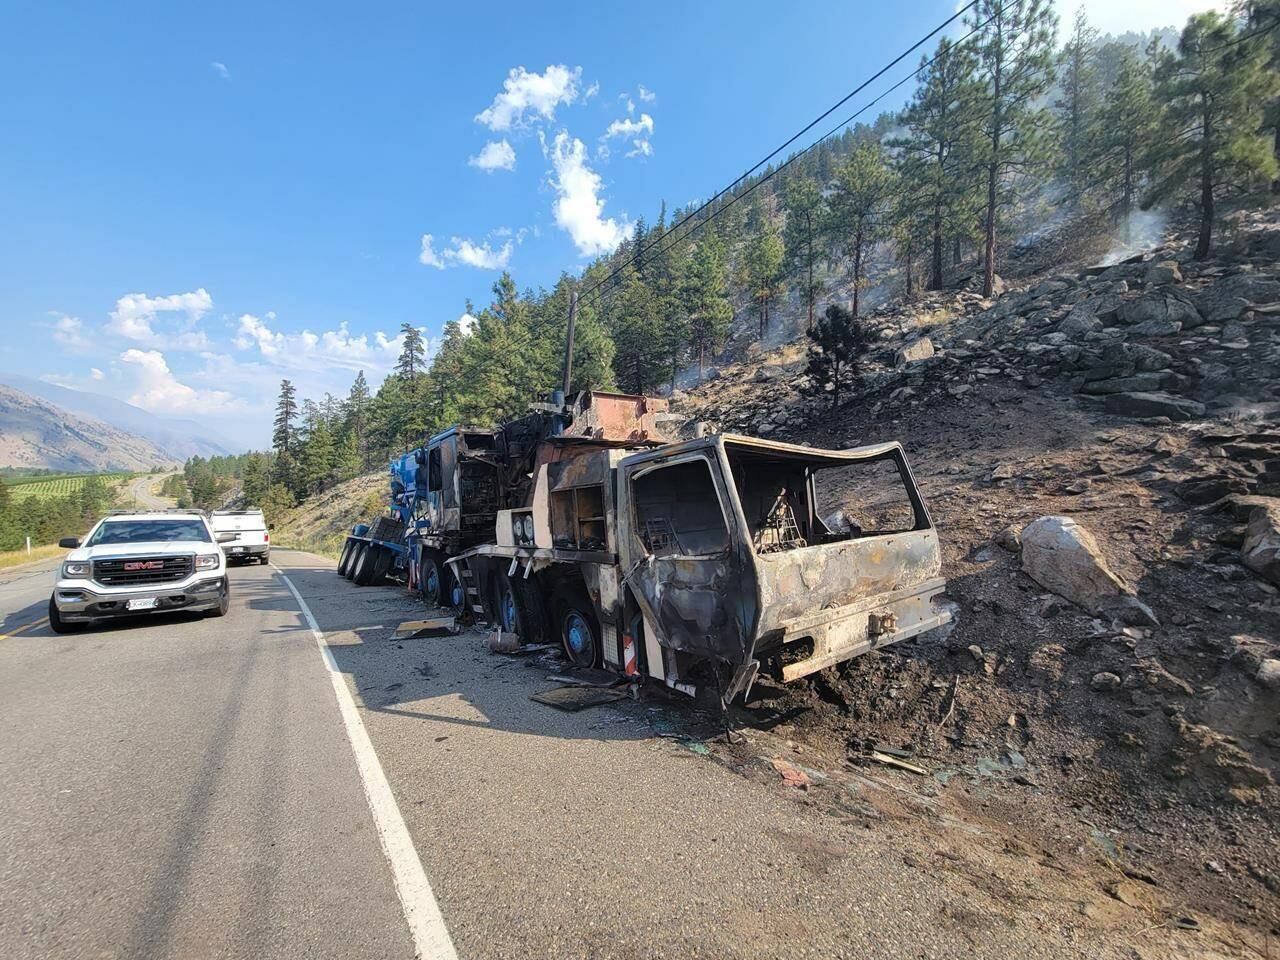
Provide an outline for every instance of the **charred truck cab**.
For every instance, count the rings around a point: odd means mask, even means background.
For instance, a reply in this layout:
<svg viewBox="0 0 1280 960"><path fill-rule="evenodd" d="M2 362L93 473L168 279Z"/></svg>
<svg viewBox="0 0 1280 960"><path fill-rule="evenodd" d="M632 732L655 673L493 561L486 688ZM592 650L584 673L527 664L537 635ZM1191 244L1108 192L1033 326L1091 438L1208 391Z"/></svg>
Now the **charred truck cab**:
<svg viewBox="0 0 1280 960"><path fill-rule="evenodd" d="M784 682L949 623L937 536L899 443L830 451L727 434L637 448L602 449L587 440L568 438L537 466L529 507L498 511L495 543L476 547L451 561L472 580L487 615L530 642L558 641L577 664L603 666L692 693L699 684L711 684L724 703L748 689L762 668Z"/></svg>

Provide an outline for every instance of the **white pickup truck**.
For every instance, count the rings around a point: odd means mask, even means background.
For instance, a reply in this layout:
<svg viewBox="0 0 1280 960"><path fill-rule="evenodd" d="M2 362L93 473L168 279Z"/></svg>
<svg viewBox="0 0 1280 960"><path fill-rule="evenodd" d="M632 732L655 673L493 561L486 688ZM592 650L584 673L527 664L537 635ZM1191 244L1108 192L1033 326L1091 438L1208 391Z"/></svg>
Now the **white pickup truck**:
<svg viewBox="0 0 1280 960"><path fill-rule="evenodd" d="M219 542L228 560L256 560L263 565L269 562L270 535L262 511L258 509L238 510L214 510L210 515L211 526L216 534L222 535L233 533L234 537L225 539L219 535Z"/></svg>
<svg viewBox="0 0 1280 960"><path fill-rule="evenodd" d="M161 513L116 513L101 519L84 539L64 538L59 545L71 550L59 567L47 613L54 633L67 633L80 624L123 616L184 610L222 617L229 610L230 592L224 555L218 548L219 538L201 513L176 511Z"/></svg>

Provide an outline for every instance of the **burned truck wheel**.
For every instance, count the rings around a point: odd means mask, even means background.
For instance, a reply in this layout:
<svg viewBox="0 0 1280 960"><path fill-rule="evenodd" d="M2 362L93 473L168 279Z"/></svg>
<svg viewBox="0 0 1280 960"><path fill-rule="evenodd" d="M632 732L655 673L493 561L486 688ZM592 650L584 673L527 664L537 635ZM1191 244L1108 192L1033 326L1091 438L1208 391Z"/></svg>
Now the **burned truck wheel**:
<svg viewBox="0 0 1280 960"><path fill-rule="evenodd" d="M444 554L434 549L424 548L421 553L419 568L419 588L425 602L430 606L435 607L452 605L453 597L453 578L445 561Z"/></svg>
<svg viewBox="0 0 1280 960"><path fill-rule="evenodd" d="M353 552L353 541L347 540L344 544L337 567L337 573L344 578L349 578L350 574L350 563Z"/></svg>
<svg viewBox="0 0 1280 960"><path fill-rule="evenodd" d="M495 580L495 610L498 621L504 631L515 633L526 644L538 644L546 642L546 616L544 603L536 585L521 577L512 578L500 571Z"/></svg>
<svg viewBox="0 0 1280 960"><path fill-rule="evenodd" d="M589 599L583 590L559 593L553 605L555 625L562 645L568 658L577 666L594 667L600 663L600 629Z"/></svg>

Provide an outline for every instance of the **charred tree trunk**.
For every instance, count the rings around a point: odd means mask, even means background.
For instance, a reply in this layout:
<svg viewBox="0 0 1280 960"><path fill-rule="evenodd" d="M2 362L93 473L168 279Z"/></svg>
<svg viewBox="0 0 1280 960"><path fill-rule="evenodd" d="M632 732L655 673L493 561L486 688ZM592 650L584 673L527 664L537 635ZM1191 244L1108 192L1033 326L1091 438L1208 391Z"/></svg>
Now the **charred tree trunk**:
<svg viewBox="0 0 1280 960"><path fill-rule="evenodd" d="M933 229L931 266L932 274L930 284L930 289L939 290L943 288L943 240L942 211L941 203L935 204Z"/></svg>
<svg viewBox="0 0 1280 960"><path fill-rule="evenodd" d="M698 383L701 384L703 380L704 374L705 359L706 345L704 341L699 341L698 346Z"/></svg>
<svg viewBox="0 0 1280 960"><path fill-rule="evenodd" d="M1130 145L1126 144L1124 150L1123 181L1123 189L1121 209L1124 227L1124 241L1127 246L1132 243L1132 228L1131 219L1133 184L1133 173L1132 150Z"/></svg>
<svg viewBox="0 0 1280 960"><path fill-rule="evenodd" d="M953 237L953 245L952 256L953 266L957 266L961 263L962 257L962 237L960 233L956 233Z"/></svg>
<svg viewBox="0 0 1280 960"><path fill-rule="evenodd" d="M1213 159L1211 150L1212 120L1207 108L1203 114L1200 165L1201 192L1200 197L1200 221L1198 238L1194 258L1200 260L1208 257L1212 243L1212 233L1215 211L1213 184Z"/></svg>
<svg viewBox="0 0 1280 960"><path fill-rule="evenodd" d="M859 306L861 279L861 268L863 241L863 230L860 224L855 235L853 282L852 314L856 319L859 315Z"/></svg>

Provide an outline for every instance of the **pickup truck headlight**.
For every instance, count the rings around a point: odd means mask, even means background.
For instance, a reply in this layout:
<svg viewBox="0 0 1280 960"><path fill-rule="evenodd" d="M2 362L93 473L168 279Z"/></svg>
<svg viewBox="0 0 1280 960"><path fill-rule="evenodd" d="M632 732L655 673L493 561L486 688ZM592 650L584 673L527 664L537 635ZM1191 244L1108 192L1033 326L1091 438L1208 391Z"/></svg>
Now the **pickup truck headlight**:
<svg viewBox="0 0 1280 960"><path fill-rule="evenodd" d="M84 578L90 576L91 570L91 562L65 562L62 568L62 576L65 578Z"/></svg>
<svg viewBox="0 0 1280 960"><path fill-rule="evenodd" d="M207 554L205 555L197 555L195 559L195 570L203 570L215 569L218 568L220 556L216 554Z"/></svg>

